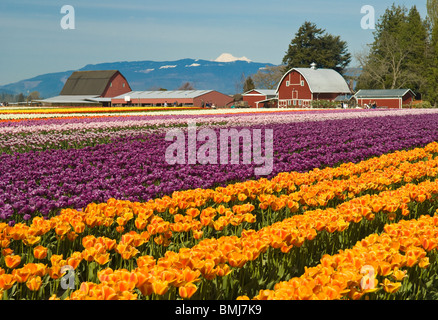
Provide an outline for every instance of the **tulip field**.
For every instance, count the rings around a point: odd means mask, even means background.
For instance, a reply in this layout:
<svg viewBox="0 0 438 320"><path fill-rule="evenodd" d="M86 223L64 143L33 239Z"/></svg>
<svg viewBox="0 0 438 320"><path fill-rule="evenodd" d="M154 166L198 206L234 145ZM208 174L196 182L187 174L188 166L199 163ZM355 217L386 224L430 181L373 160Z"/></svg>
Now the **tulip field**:
<svg viewBox="0 0 438 320"><path fill-rule="evenodd" d="M438 294L438 109L372 110L352 110L262 111L235 111L144 113L77 115L73 111L49 116L50 112L22 112L16 117L0 112L0 294L3 300L368 300L436 300ZM171 143L165 139L166 133L175 128L186 130L189 121L218 133L224 128L247 129L273 129L273 171L267 176L254 175L257 164L168 164L165 160L166 150Z"/></svg>

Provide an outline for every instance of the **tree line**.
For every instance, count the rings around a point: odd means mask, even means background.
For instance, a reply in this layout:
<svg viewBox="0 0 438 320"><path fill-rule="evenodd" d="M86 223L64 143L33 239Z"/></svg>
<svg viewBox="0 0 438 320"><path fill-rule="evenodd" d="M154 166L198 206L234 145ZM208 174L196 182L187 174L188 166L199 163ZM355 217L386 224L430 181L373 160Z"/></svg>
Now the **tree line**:
<svg viewBox="0 0 438 320"><path fill-rule="evenodd" d="M293 68L300 67L309 67L312 62L316 63L318 68L327 68L336 70L348 80L352 80L356 83L355 90L364 89L395 89L406 88L416 92L417 98L428 101L436 107L438 102L438 0L427 0L427 16L422 18L416 6L409 7L394 4L386 9L383 15L378 18L373 34L374 38L372 43L366 45L364 50L353 55L349 53L347 43L339 37L328 33L314 23L307 21L299 28L286 51L281 66L267 67L242 80L243 92L256 88L275 89L284 73ZM358 72L347 76L345 73L354 56L358 64Z"/></svg>
<svg viewBox="0 0 438 320"><path fill-rule="evenodd" d="M41 99L40 94L38 91L34 91L26 95L22 93L14 94L13 94L2 92L4 93L0 93L0 103L18 103L25 102L33 100Z"/></svg>

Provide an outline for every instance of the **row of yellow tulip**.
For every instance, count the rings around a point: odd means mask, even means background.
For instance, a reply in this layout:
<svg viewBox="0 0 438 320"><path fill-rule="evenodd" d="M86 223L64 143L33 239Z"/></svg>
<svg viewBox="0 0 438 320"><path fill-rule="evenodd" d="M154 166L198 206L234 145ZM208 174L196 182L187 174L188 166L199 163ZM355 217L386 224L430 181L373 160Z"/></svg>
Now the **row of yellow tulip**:
<svg viewBox="0 0 438 320"><path fill-rule="evenodd" d="M299 247L306 241L311 241L316 237L318 232L325 230L331 233L344 231L348 226L350 221L358 222L363 217L371 220L375 218L371 206L373 200L380 198L381 206L380 212L395 212L394 197L400 201L400 206L406 205L412 201L423 201L438 193L438 182L431 182L427 181L418 185L407 185L395 191L386 191L374 196L364 196L355 200L355 210L341 212L333 209L310 211L303 215L298 215L257 231L249 230L243 232L242 237L230 236L203 240L192 248L181 248L179 252L167 251L164 257L156 259L150 256L142 256L137 259L137 267L131 273L134 283L131 289L138 288L144 296L154 293L160 295L164 294L172 287L177 287L181 297L186 298L191 296L197 289L193 282L199 281L200 274L207 279L213 279L218 276L223 276L230 272L229 266L236 268L241 268L249 261L255 260L269 248L280 248L285 254L294 246ZM97 294L84 289L91 286L99 292L105 287L114 290L114 298L123 298L124 293L117 290L118 281L104 281L98 285L90 283L82 284L80 289L72 293L71 298L79 299L96 298ZM183 275L190 272L196 275L192 281L183 280ZM101 271L108 275L121 271L108 268ZM142 281L138 280L140 273ZM146 260L146 265L142 262Z"/></svg>
<svg viewBox="0 0 438 320"><path fill-rule="evenodd" d="M293 278L276 284L273 290L262 290L252 299L257 300L276 300L343 299L347 298L358 299L370 293L376 294L383 291L391 294L397 292L402 286L402 281L407 277L408 269L417 265L421 268L429 267L429 257L425 256L432 250L436 250L438 243L438 215L431 216L425 215L416 220L402 220L398 223L385 225L383 234L372 234L360 241L351 249L341 250L337 255L324 255L316 267L307 268L302 276ZM239 296L239 300L250 299L246 296ZM407 279L404 281L415 281L419 279Z"/></svg>

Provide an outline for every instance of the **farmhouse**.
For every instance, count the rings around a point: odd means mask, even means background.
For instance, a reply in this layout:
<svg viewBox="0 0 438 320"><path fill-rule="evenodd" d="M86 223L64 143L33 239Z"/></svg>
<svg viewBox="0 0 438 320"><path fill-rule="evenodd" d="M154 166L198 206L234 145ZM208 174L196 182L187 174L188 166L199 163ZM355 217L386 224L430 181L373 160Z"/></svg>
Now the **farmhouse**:
<svg viewBox="0 0 438 320"><path fill-rule="evenodd" d="M183 106L206 107L208 106L220 108L226 107L235 100L229 96L213 90L175 90L173 91L132 91L112 98L110 102L114 105L128 105L151 106L155 105L160 106Z"/></svg>
<svg viewBox="0 0 438 320"><path fill-rule="evenodd" d="M246 92L242 94L243 100L247 102L250 108L271 107L277 107L277 95L276 90L266 89L254 89Z"/></svg>
<svg viewBox="0 0 438 320"><path fill-rule="evenodd" d="M278 96L278 106L290 108L297 107L310 107L313 100L325 100L334 101L338 96L343 95L351 94L351 90L345 79L337 71L330 69L322 69L316 68L316 64L312 64L310 68L294 68L290 70L283 76L278 85L276 92Z"/></svg>
<svg viewBox="0 0 438 320"><path fill-rule="evenodd" d="M371 105L374 101L378 107L385 108L399 108L408 107L412 105L415 95L413 91L409 89L382 89L380 90L359 90L354 96L358 104L363 107L366 104Z"/></svg>
<svg viewBox="0 0 438 320"><path fill-rule="evenodd" d="M43 100L37 101L47 105L109 105L111 102L111 98L131 91L129 84L125 77L117 70L100 70L96 71L76 71L68 78L59 96L57 96Z"/></svg>

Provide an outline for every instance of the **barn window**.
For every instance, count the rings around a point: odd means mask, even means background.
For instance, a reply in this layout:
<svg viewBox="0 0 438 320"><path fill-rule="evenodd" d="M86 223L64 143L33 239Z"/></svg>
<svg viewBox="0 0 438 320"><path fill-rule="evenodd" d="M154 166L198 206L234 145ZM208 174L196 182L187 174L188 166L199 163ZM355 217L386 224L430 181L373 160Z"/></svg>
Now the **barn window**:
<svg viewBox="0 0 438 320"><path fill-rule="evenodd" d="M125 83L123 83L122 85L123 89L125 87Z"/></svg>
<svg viewBox="0 0 438 320"><path fill-rule="evenodd" d="M290 82L288 81L286 81L286 86L289 87L290 86Z"/></svg>
<svg viewBox="0 0 438 320"><path fill-rule="evenodd" d="M304 86L304 80L301 80L301 86Z"/></svg>
<svg viewBox="0 0 438 320"><path fill-rule="evenodd" d="M302 104L302 100L299 100L298 102L300 107Z"/></svg>
<svg viewBox="0 0 438 320"><path fill-rule="evenodd" d="M112 87L112 82L110 82L110 87Z"/></svg>
<svg viewBox="0 0 438 320"><path fill-rule="evenodd" d="M296 106L297 102L297 100L293 100L293 105Z"/></svg>

